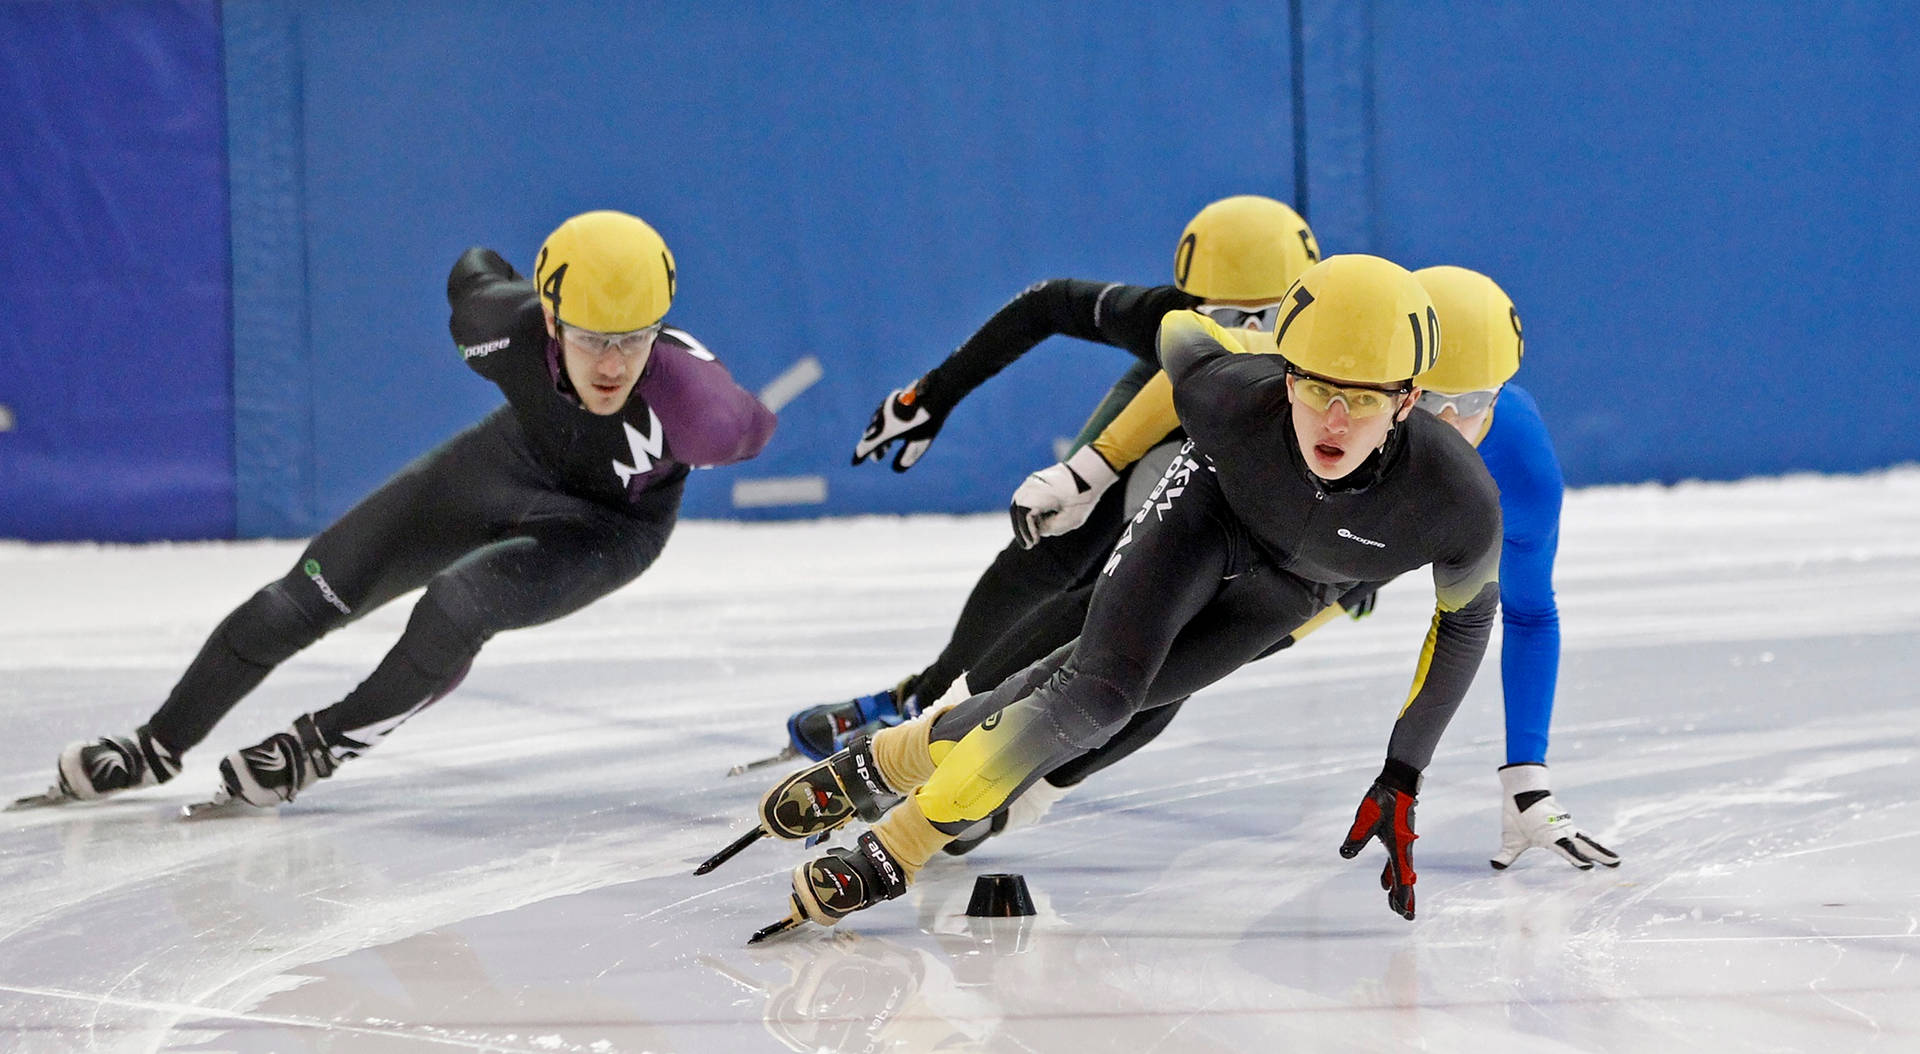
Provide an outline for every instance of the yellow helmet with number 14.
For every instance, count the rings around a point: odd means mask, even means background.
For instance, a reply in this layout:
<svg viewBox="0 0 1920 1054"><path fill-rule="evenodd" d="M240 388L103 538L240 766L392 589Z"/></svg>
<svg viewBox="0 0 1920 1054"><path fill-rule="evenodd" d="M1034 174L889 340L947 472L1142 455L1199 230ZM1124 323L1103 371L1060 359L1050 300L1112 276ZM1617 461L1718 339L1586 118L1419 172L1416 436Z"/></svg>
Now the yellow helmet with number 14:
<svg viewBox="0 0 1920 1054"><path fill-rule="evenodd" d="M535 268L535 282L544 308L564 326L604 333L623 333L651 326L664 317L674 297L676 273L673 258L661 236L647 223L626 213L604 210L579 214L562 223L542 244Z"/></svg>

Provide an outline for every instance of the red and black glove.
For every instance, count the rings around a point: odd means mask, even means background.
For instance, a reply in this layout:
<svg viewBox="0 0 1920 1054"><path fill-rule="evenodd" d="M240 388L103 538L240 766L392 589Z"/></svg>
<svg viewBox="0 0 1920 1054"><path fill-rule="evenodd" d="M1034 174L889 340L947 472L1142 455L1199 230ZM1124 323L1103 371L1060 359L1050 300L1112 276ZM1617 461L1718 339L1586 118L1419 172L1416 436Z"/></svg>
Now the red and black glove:
<svg viewBox="0 0 1920 1054"><path fill-rule="evenodd" d="M1389 758L1357 809L1355 819L1339 851L1343 858L1351 859L1358 855L1369 841L1377 837L1389 853L1381 878L1382 888L1387 891L1390 908L1410 921L1415 915L1414 887L1417 877L1412 864L1411 847L1417 836L1414 829L1414 806L1421 779L1419 772L1403 762Z"/></svg>

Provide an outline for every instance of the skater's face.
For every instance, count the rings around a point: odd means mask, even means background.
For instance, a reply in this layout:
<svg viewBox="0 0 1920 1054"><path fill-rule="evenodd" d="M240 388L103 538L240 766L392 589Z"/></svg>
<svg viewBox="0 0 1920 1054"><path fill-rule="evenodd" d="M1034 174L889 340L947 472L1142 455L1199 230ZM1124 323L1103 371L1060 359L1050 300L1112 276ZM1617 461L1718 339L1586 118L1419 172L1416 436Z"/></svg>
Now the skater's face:
<svg viewBox="0 0 1920 1054"><path fill-rule="evenodd" d="M596 415L613 415L623 408L649 360L656 339L661 329L661 323L626 333L603 334L558 324L549 316L549 333L557 332L568 377L585 408Z"/></svg>
<svg viewBox="0 0 1920 1054"><path fill-rule="evenodd" d="M1407 387L1390 388L1346 383L1289 370L1287 377L1292 422L1303 457L1311 471L1323 480L1336 481L1351 473L1384 443L1393 425L1410 414L1418 390Z"/></svg>
<svg viewBox="0 0 1920 1054"><path fill-rule="evenodd" d="M1427 390L1422 392L1417 404L1454 428L1476 447L1483 437L1499 388L1453 394Z"/></svg>

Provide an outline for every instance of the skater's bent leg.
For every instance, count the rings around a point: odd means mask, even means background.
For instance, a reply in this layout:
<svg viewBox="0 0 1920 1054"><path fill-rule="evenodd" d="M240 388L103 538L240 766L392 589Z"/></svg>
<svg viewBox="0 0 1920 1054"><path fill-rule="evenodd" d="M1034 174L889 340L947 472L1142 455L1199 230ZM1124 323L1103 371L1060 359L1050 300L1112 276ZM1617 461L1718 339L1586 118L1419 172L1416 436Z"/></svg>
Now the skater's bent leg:
<svg viewBox="0 0 1920 1054"><path fill-rule="evenodd" d="M1066 664L1073 654L1076 640L1070 639L1047 654L990 685L985 685L971 696L937 715L932 723L930 740L950 744L957 741L992 714L1028 695L1045 683Z"/></svg>
<svg viewBox="0 0 1920 1054"><path fill-rule="evenodd" d="M915 794L925 819L952 835L1010 801L1034 780L1081 753L1104 744L1146 700L1155 677L1183 629L1210 605L1226 583L1235 553L1246 551L1241 529L1228 512L1210 470L1183 451L1156 486L1156 500L1142 505L1096 584L1083 631L1067 660L1031 692L984 718L942 754L947 729L938 725L930 749L938 770ZM1030 683L1039 671L1032 666L1015 680Z"/></svg>
<svg viewBox="0 0 1920 1054"><path fill-rule="evenodd" d="M1108 489L1081 528L1064 535L1045 537L1031 549L1023 549L1015 541L997 554L969 595L947 645L935 662L922 672L915 691L922 700L938 699L961 673L974 667L1010 626L1056 594L1071 588L1092 567L1097 567L1114 542L1123 521L1123 488L1116 486Z"/></svg>
<svg viewBox="0 0 1920 1054"><path fill-rule="evenodd" d="M1118 762L1139 750L1165 730L1185 703L1184 699L1138 712L1102 746L1079 756L1049 772L1045 778L1048 783L1061 788L1075 786L1089 776Z"/></svg>
<svg viewBox="0 0 1920 1054"><path fill-rule="evenodd" d="M1184 440L1160 443L1126 470L1123 481L1123 499L1117 507L1101 505L1082 530L1096 530L1103 543L1076 583L1032 606L1020 620L1005 631L965 674L969 694L988 692L1015 673L1080 635L1094 588L1107 557L1130 518L1149 497L1182 447Z"/></svg>
<svg viewBox="0 0 1920 1054"><path fill-rule="evenodd" d="M895 791L912 792L931 778L937 763L960 738L990 715L1032 692L1066 662L1072 651L1071 641L994 687L941 710L925 713L916 719L873 733L872 749L883 780Z"/></svg>
<svg viewBox="0 0 1920 1054"><path fill-rule="evenodd" d="M1071 642L1081 634L1093 588L1089 584L1055 594L1036 605L996 641L964 675L970 696L990 692L1011 677Z"/></svg>
<svg viewBox="0 0 1920 1054"><path fill-rule="evenodd" d="M411 612L405 632L373 672L342 700L313 714L315 725L328 741L350 748L354 754L372 746L418 710L452 691L464 677L473 659L493 632L484 618L475 618L473 610L452 605L431 586Z"/></svg>
<svg viewBox="0 0 1920 1054"><path fill-rule="evenodd" d="M1096 529L1104 540L1095 560L1089 561L1079 582L1033 605L1019 621L1005 631L965 674L969 694L988 692L1014 674L1079 636L1089 607L1092 591L1106 558L1129 518L1140 508L1178 454L1183 441L1168 441L1153 448L1125 472L1123 502L1116 508L1098 507L1095 515L1081 530Z"/></svg>
<svg viewBox="0 0 1920 1054"><path fill-rule="evenodd" d="M327 633L426 583L433 574L499 533L489 525L489 500L495 497L496 426L471 428L399 471L311 540L292 570L241 605L213 631L148 727L177 751L199 744L226 713L276 666Z"/></svg>
<svg viewBox="0 0 1920 1054"><path fill-rule="evenodd" d="M480 548L433 578L412 612L405 632L371 675L342 700L314 715L317 726L330 740L358 751L374 745L416 712L451 692L461 682L483 645L498 632L542 624L569 614L632 581L658 557L673 526L672 508L655 518L639 518L594 507L576 516L528 524L519 536Z"/></svg>
<svg viewBox="0 0 1920 1054"><path fill-rule="evenodd" d="M177 753L186 751L204 740L214 726L276 666L349 618L325 602L297 568L285 578L266 586L226 617L212 633L148 725L153 735Z"/></svg>

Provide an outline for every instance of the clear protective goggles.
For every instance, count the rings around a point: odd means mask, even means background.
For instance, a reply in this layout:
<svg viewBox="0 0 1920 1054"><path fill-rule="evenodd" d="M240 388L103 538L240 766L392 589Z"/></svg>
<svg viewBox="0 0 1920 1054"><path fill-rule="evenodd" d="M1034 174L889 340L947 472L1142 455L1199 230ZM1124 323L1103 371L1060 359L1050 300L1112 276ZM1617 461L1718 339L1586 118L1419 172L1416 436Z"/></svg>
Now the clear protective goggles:
<svg viewBox="0 0 1920 1054"><path fill-rule="evenodd" d="M1499 393L1500 388L1477 390L1451 394L1425 389L1417 400L1417 406L1437 416L1450 407L1454 409L1457 418L1469 418L1483 412L1492 406Z"/></svg>
<svg viewBox="0 0 1920 1054"><path fill-rule="evenodd" d="M664 320L642 328L619 333L603 333L560 324L562 342L575 349L598 358L614 352L629 360L636 359L651 348L664 326Z"/></svg>
<svg viewBox="0 0 1920 1054"><path fill-rule="evenodd" d="M1285 301L1275 301L1271 303L1247 305L1204 304L1193 309L1209 317L1217 324L1228 329L1249 329L1272 333Z"/></svg>
<svg viewBox="0 0 1920 1054"><path fill-rule="evenodd" d="M1326 412L1335 400L1342 402L1351 418L1362 419L1395 412L1401 404L1399 399L1410 391L1410 387L1385 388L1339 384L1290 368L1289 373L1293 380L1293 396L1316 412Z"/></svg>

